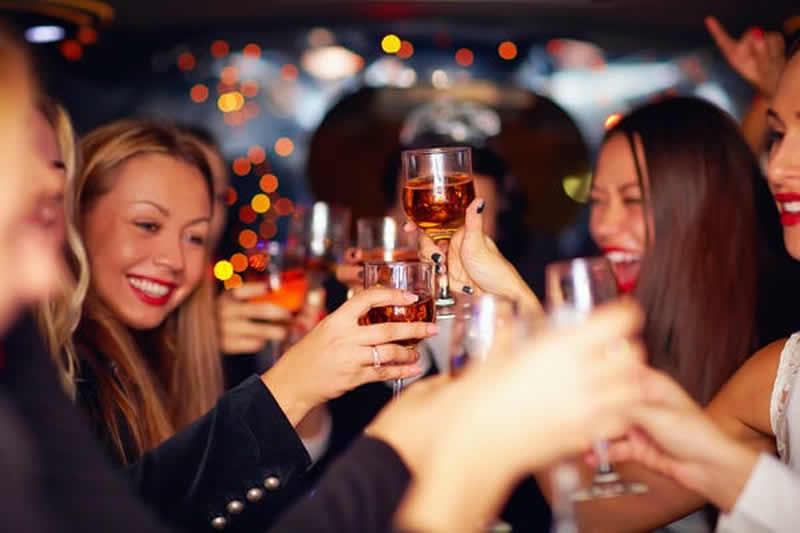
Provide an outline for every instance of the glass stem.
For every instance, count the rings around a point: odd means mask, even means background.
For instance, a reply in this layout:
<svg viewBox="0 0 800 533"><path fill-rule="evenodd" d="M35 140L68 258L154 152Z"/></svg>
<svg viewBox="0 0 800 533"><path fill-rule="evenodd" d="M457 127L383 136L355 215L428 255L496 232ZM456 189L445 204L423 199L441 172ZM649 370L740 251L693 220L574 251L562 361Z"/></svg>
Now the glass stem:
<svg viewBox="0 0 800 533"><path fill-rule="evenodd" d="M402 377L393 381L393 388L392 397L395 398L399 396L402 390L404 385Z"/></svg>
<svg viewBox="0 0 800 533"><path fill-rule="evenodd" d="M602 440L593 442L593 448L595 453L598 457L599 463L596 470L596 477L598 477L602 480L616 476L612 465L609 460L608 453L608 441Z"/></svg>

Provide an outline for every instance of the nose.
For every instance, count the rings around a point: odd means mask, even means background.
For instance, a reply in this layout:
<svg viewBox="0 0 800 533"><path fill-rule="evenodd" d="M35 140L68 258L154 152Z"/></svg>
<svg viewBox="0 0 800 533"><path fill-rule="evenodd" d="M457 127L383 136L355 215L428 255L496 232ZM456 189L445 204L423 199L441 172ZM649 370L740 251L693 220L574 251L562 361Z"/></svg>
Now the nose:
<svg viewBox="0 0 800 533"><path fill-rule="evenodd" d="M590 230L593 238L598 245L610 244L613 239L621 232L624 223L625 215L625 211L620 202L613 199L601 204L593 204L591 209L590 218Z"/></svg>
<svg viewBox="0 0 800 533"><path fill-rule="evenodd" d="M767 171L767 178L773 192L777 192L791 190L795 191L800 190L800 131L789 131L785 136L781 143L770 156Z"/></svg>
<svg viewBox="0 0 800 533"><path fill-rule="evenodd" d="M181 236L169 235L164 231L155 247L153 258L155 264L159 267L169 270L172 274L177 275L183 271L185 263L184 249Z"/></svg>

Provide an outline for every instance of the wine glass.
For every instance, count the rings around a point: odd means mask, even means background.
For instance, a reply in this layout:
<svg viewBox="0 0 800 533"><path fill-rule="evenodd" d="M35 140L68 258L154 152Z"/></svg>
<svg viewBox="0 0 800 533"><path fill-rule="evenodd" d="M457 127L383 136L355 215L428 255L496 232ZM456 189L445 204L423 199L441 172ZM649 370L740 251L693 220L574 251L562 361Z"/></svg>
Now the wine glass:
<svg viewBox="0 0 800 533"><path fill-rule="evenodd" d="M467 147L447 147L403 151L402 156L402 164L404 184L403 193L403 208L409 219L430 236L442 249L445 256L447 246L454 233L464 224L466 209L475 198L474 181L472 175L471 149ZM437 269L439 288L436 302L438 306L448 306L455 303L449 289L445 260Z"/></svg>
<svg viewBox="0 0 800 533"><path fill-rule="evenodd" d="M457 294L453 308L453 319L450 339L449 362L449 370L452 375L459 375L469 364L482 363L492 359L509 355L524 332L519 317L519 308L517 302L504 297L488 294L475 295Z"/></svg>
<svg viewBox="0 0 800 533"><path fill-rule="evenodd" d="M290 221L287 246L290 254L302 258L312 288L320 288L326 277L334 271L336 266L341 260L349 242L351 214L349 208L328 204L324 202L316 202L310 207L298 207Z"/></svg>
<svg viewBox="0 0 800 533"><path fill-rule="evenodd" d="M416 233L409 233L404 231L398 221L391 217L366 217L357 219L357 248L361 250L362 260L368 262L414 261L418 259L417 250Z"/></svg>
<svg viewBox="0 0 800 533"><path fill-rule="evenodd" d="M366 263L364 269L364 288L381 287L401 289L417 295L419 300L408 305L394 305L373 307L360 319L360 323L366 325L390 322L435 322L436 318L434 299L434 279L433 264L419 262L383 262L379 263ZM421 342L422 338L414 338L394 341L413 350ZM393 383L393 397L398 396L403 387L403 379L396 379Z"/></svg>
<svg viewBox="0 0 800 533"><path fill-rule="evenodd" d="M570 327L579 325L595 306L614 299L618 296L616 281L611 264L606 257L587 257L548 264L545 273L547 307L552 322L559 326ZM596 470L592 486L577 492L572 498L580 501L615 497L627 493L642 493L647 491L647 486L643 483L623 481L608 460L608 443L604 441L596 441L593 445L600 462Z"/></svg>

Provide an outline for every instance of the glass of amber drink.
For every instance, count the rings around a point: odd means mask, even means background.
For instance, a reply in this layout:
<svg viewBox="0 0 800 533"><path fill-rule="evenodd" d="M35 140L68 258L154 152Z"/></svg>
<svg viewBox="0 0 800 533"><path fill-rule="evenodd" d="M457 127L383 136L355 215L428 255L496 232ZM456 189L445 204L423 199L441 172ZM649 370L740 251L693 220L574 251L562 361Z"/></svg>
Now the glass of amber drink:
<svg viewBox="0 0 800 533"><path fill-rule="evenodd" d="M357 219L357 248L361 250L363 262L368 263L374 263L400 261L417 261L417 250L416 233L408 233L404 231L401 224L393 218L387 217L366 217Z"/></svg>
<svg viewBox="0 0 800 533"><path fill-rule="evenodd" d="M435 322L436 315L434 301L434 279L433 264L416 262L395 262L365 263L364 272L364 284L365 290L374 287L397 288L418 295L418 301L408 305L394 305L374 307L361 317L360 321L361 325L367 325L391 322ZM414 338L396 341L412 350L420 343L422 339ZM403 379L396 379L393 384L393 395L397 396L403 388Z"/></svg>
<svg viewBox="0 0 800 533"><path fill-rule="evenodd" d="M408 218L433 239L446 256L447 246L454 233L463 226L467 207L476 198L472 170L471 148L465 147L445 147L403 151L402 156L402 165L404 182L403 197L403 208ZM448 306L454 303L450 292L445 269L446 261L439 267L439 290L437 296L437 305Z"/></svg>

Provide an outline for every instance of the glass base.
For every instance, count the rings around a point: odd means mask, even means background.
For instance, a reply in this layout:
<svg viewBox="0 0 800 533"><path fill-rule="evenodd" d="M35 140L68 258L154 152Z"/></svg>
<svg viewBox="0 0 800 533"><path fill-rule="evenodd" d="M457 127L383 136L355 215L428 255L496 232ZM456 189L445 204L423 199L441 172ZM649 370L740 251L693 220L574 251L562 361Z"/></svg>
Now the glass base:
<svg viewBox="0 0 800 533"><path fill-rule="evenodd" d="M639 482L633 482L623 481L617 472L613 472L598 473L595 477L592 486L575 492L572 496L572 501L586 501L600 499L607 499L617 497L626 494L642 494L647 492L648 488L646 484Z"/></svg>

